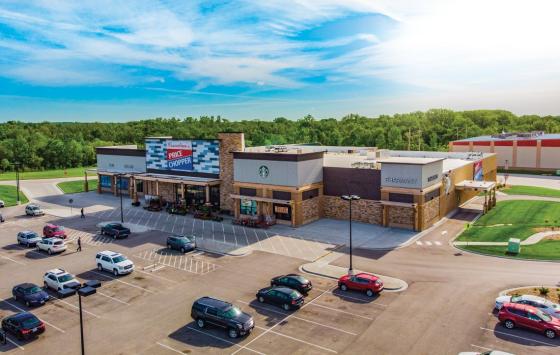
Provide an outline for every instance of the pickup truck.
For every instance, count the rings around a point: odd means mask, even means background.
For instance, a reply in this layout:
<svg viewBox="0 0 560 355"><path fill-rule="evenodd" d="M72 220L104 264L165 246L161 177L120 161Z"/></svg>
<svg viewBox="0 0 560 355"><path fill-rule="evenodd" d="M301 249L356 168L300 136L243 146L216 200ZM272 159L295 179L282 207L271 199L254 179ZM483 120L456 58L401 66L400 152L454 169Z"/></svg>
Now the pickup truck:
<svg viewBox="0 0 560 355"><path fill-rule="evenodd" d="M127 238L130 234L130 229L129 229L125 227L120 223L108 223L101 228L101 234L113 237L114 239L123 238Z"/></svg>

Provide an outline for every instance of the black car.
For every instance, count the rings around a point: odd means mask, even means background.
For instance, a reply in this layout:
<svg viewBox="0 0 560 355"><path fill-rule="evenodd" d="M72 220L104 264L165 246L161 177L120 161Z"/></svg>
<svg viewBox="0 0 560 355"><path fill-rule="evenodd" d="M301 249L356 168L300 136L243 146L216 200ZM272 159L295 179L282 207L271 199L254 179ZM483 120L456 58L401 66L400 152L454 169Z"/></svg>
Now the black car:
<svg viewBox="0 0 560 355"><path fill-rule="evenodd" d="M45 324L34 315L28 312L21 312L7 317L2 320L2 328L5 332L13 335L20 340L29 339L38 335L45 331Z"/></svg>
<svg viewBox="0 0 560 355"><path fill-rule="evenodd" d="M209 297L202 297L193 303L191 311L191 317L195 320L198 327L203 328L208 324L215 325L226 329L230 338L236 338L241 335L245 335L250 333L254 327L254 322L252 316L242 311L237 307L230 303Z"/></svg>
<svg viewBox="0 0 560 355"><path fill-rule="evenodd" d="M0 214L0 223L5 221L5 220L1 213Z"/></svg>
<svg viewBox="0 0 560 355"><path fill-rule="evenodd" d="M131 233L130 229L125 227L120 223L108 223L101 228L101 234L103 235L107 235L113 237L114 239L123 238L127 238L130 234Z"/></svg>
<svg viewBox="0 0 560 355"><path fill-rule="evenodd" d="M196 246L196 236L187 236L175 235L167 237L167 248L179 250L180 252L185 253L185 252L195 250Z"/></svg>
<svg viewBox="0 0 560 355"><path fill-rule="evenodd" d="M298 291L303 294L307 294L308 292L312 290L312 282L300 275L294 274L287 274L289 275L278 276L271 279L271 286L273 287L278 286L282 286L297 290Z"/></svg>
<svg viewBox="0 0 560 355"><path fill-rule="evenodd" d="M24 303L27 307L43 305L47 301L49 300L49 296L43 289L36 285L32 283L24 283L15 286L12 290L12 294L15 300Z"/></svg>
<svg viewBox="0 0 560 355"><path fill-rule="evenodd" d="M268 287L266 288L260 289L256 295L258 301L262 303L266 302L272 304L280 306L287 311L291 309L297 309L301 307L304 303L304 299L303 295L299 292L295 290L285 287Z"/></svg>

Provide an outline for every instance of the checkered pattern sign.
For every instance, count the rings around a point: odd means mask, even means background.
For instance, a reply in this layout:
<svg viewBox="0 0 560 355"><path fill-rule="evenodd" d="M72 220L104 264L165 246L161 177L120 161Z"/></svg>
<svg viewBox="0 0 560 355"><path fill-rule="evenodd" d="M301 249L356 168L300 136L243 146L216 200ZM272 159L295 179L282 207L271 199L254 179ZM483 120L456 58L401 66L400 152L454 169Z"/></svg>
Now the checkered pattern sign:
<svg viewBox="0 0 560 355"><path fill-rule="evenodd" d="M146 165L147 169L161 170L182 171L189 172L187 171L216 174L219 174L219 140L173 140L162 138L150 138L145 140L146 150ZM181 159L190 161L183 164L175 163Z"/></svg>

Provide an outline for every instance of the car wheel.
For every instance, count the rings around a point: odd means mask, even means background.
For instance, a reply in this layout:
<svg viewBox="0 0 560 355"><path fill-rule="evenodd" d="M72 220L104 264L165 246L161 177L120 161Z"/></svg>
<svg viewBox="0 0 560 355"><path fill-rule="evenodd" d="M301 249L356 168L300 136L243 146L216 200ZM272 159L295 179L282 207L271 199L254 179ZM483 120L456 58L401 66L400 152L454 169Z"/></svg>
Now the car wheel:
<svg viewBox="0 0 560 355"><path fill-rule="evenodd" d="M97 264L97 267L98 271L103 271L103 268L101 264Z"/></svg>
<svg viewBox="0 0 560 355"><path fill-rule="evenodd" d="M342 284L339 286L340 290L345 291L349 290L348 289L348 287L344 284Z"/></svg>
<svg viewBox="0 0 560 355"><path fill-rule="evenodd" d="M53 250L49 249L47 251L49 255L52 255L52 251Z"/></svg>
<svg viewBox="0 0 560 355"><path fill-rule="evenodd" d="M556 337L556 333L555 331L551 329L547 329L546 331L545 329L545 336L550 339L554 339Z"/></svg>
<svg viewBox="0 0 560 355"><path fill-rule="evenodd" d="M180 252L184 254L186 251L184 247L181 247Z"/></svg>
<svg viewBox="0 0 560 355"><path fill-rule="evenodd" d="M204 328L205 324L205 321L204 320L199 318L197 321L197 326L200 328Z"/></svg>
<svg viewBox="0 0 560 355"><path fill-rule="evenodd" d="M291 310L290 309L290 305L288 304L283 304L282 308L287 311Z"/></svg>
<svg viewBox="0 0 560 355"><path fill-rule="evenodd" d="M117 269L113 269L113 272L114 276L118 276L119 274Z"/></svg>
<svg viewBox="0 0 560 355"><path fill-rule="evenodd" d="M44 289L48 289L48 285L46 281L44 281L43 285L44 283Z"/></svg>
<svg viewBox="0 0 560 355"><path fill-rule="evenodd" d="M504 321L504 326L508 329L513 329L515 327L515 323L511 320L510 321L509 319Z"/></svg>
<svg viewBox="0 0 560 355"><path fill-rule="evenodd" d="M233 328L230 328L228 331L228 336L233 339L237 338L239 334L237 330Z"/></svg>
<svg viewBox="0 0 560 355"><path fill-rule="evenodd" d="M265 299L264 301L264 297L260 296L259 295L258 300L260 303L264 303Z"/></svg>
<svg viewBox="0 0 560 355"><path fill-rule="evenodd" d="M368 297L372 297L374 296L374 292L370 289L369 288L366 292L366 294Z"/></svg>
<svg viewBox="0 0 560 355"><path fill-rule="evenodd" d="M31 305L29 301L26 301L25 304L27 307L30 307Z"/></svg>

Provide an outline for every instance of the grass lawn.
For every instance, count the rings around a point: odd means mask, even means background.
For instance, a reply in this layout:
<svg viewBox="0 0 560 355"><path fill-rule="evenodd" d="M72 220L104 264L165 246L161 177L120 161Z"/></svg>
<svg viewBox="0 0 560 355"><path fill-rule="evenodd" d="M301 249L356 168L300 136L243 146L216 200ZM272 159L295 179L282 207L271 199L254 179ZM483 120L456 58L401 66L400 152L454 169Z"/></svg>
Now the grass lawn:
<svg viewBox="0 0 560 355"><path fill-rule="evenodd" d="M68 181L57 184L58 187L66 194L84 192L84 181L82 180L79 180L75 181ZM88 183L89 191L93 191L97 189L97 185L98 181L97 179L88 180Z"/></svg>
<svg viewBox="0 0 560 355"><path fill-rule="evenodd" d="M4 201L7 207L16 205L16 187L14 186L4 185L0 185L0 200ZM28 202L28 200L26 196L20 190L20 200L22 204L24 204Z"/></svg>
<svg viewBox="0 0 560 355"><path fill-rule="evenodd" d="M503 201L498 203L495 208L480 218L472 225L461 234L457 241L477 241L500 242L506 242L512 237L519 238L523 240L537 232L533 229L540 227L560 226L560 203L547 201L531 201L515 200L513 201Z"/></svg>
<svg viewBox="0 0 560 355"><path fill-rule="evenodd" d="M461 249L485 254L501 256L507 256L512 258L523 259L553 260L560 260L560 241L556 240L544 240L536 244L527 246L521 246L521 252L517 255L509 255L505 253L507 246L460 246Z"/></svg>
<svg viewBox="0 0 560 355"><path fill-rule="evenodd" d="M64 169L38 171L20 172L20 179L24 180L35 179L47 179L56 178L73 177L77 177L84 176L84 171L88 168L81 167L77 168L70 168L66 169L66 176L64 173ZM5 173L0 173L0 181L5 180L15 180L16 176L15 172L7 172ZM96 175L91 173L90 173L90 175Z"/></svg>
<svg viewBox="0 0 560 355"><path fill-rule="evenodd" d="M541 187L527 186L523 186L512 186L502 189L501 191L507 194L512 195L528 195L550 197L560 197L560 190L556 189L547 188Z"/></svg>

